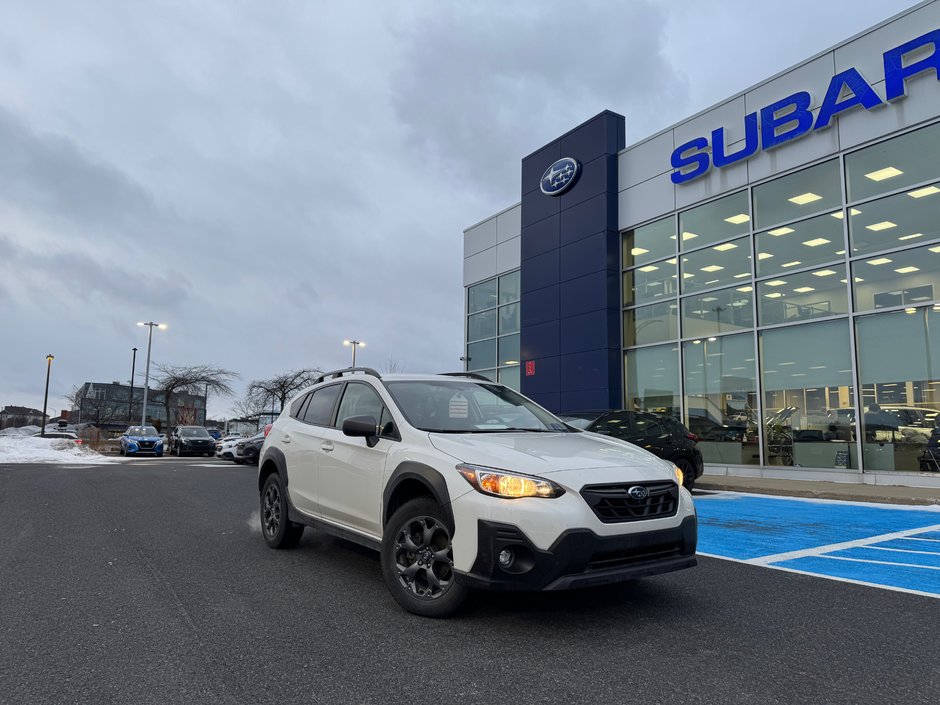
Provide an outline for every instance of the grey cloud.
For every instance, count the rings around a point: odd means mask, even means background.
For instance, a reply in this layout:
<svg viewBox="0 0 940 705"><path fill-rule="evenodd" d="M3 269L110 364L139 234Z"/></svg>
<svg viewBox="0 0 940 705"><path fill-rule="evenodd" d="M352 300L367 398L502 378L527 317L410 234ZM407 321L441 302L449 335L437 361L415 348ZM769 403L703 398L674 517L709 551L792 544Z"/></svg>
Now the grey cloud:
<svg viewBox="0 0 940 705"><path fill-rule="evenodd" d="M664 53L667 10L650 2L610 3L590 2L547 8L537 3L508 2L482 10L470 4L453 4L401 30L407 49L405 66L396 74L394 105L399 118L410 127L412 142L464 184L479 183L485 189L496 164L501 170L492 190L506 195L518 190L518 164L520 157L607 107L626 114L629 135L635 118L642 124L663 104L683 101L685 79L671 65Z"/></svg>

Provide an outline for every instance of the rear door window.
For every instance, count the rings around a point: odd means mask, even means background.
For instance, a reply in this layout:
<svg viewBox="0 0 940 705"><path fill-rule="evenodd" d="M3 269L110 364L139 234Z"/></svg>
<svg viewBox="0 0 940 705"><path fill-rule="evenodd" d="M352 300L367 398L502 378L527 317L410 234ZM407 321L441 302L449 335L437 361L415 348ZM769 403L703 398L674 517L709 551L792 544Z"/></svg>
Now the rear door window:
<svg viewBox="0 0 940 705"><path fill-rule="evenodd" d="M331 424L336 401L342 387L341 383L314 390L310 395L306 407L303 411L303 421L310 424L327 426Z"/></svg>

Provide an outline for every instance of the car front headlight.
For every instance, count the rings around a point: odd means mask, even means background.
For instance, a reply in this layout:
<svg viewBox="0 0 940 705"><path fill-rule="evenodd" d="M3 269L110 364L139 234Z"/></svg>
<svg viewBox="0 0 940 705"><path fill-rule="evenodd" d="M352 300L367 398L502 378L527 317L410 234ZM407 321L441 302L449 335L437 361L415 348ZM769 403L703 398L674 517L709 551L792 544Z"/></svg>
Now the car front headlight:
<svg viewBox="0 0 940 705"><path fill-rule="evenodd" d="M681 469L677 465L673 465L674 474L679 485L683 487L684 479L684 475Z"/></svg>
<svg viewBox="0 0 940 705"><path fill-rule="evenodd" d="M562 487L548 480L537 477L478 466L465 464L456 466L457 471L480 493L503 498L517 498L530 497L553 498L560 497L565 491Z"/></svg>

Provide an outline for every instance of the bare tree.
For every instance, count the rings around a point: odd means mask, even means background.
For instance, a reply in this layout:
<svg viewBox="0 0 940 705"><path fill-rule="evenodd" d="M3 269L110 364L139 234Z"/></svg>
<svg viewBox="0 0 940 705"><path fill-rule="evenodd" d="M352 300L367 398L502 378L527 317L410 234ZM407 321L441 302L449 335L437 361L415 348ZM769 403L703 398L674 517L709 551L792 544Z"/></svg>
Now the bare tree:
<svg viewBox="0 0 940 705"><path fill-rule="evenodd" d="M270 404L272 400L276 400L282 409L289 398L302 389L311 385L316 378L322 374L322 370L315 368L306 368L299 370L292 370L268 379L254 380L249 384L243 404L246 410L252 410L247 415L258 413Z"/></svg>
<svg viewBox="0 0 940 705"><path fill-rule="evenodd" d="M250 395L247 391L245 397L234 402L231 410L234 416L238 418L246 418L258 415L264 411L263 406L258 404Z"/></svg>
<svg viewBox="0 0 940 705"><path fill-rule="evenodd" d="M225 369L207 365L187 366L178 366L159 364L155 366L158 371L154 378L156 389L163 394L163 402L166 413L167 425L171 424L171 410L174 395L185 393L197 396L210 391L223 396L231 396L235 393L230 383L240 376L236 373Z"/></svg>
<svg viewBox="0 0 940 705"><path fill-rule="evenodd" d="M393 357L389 357L383 367L382 372L387 374L402 373L406 371L405 365L400 361Z"/></svg>

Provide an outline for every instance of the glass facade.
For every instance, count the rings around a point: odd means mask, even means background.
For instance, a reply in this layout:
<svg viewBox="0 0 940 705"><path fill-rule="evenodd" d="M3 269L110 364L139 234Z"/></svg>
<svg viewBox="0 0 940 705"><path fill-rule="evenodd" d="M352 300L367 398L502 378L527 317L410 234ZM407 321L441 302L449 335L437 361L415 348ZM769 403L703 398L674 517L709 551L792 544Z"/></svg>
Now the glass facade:
<svg viewBox="0 0 940 705"><path fill-rule="evenodd" d="M519 311L520 287L520 273L516 270L468 287L467 292L466 338L467 344L464 360L466 369L500 382L516 390L520 389L519 360L520 356Z"/></svg>
<svg viewBox="0 0 940 705"><path fill-rule="evenodd" d="M940 256L940 122L827 159L622 232L624 407L668 414L678 418L697 436L706 463L801 468L915 472L925 470L927 442L940 440Z"/></svg>

